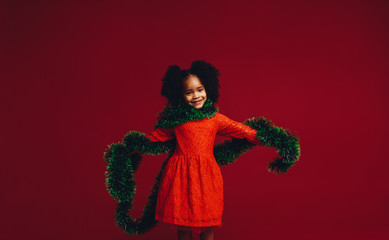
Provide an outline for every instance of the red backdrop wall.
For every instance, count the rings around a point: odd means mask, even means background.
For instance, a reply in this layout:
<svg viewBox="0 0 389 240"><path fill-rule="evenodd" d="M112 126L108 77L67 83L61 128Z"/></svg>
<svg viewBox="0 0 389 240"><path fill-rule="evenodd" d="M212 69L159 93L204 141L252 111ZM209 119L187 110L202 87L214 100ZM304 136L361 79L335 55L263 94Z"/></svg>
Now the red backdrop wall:
<svg viewBox="0 0 389 240"><path fill-rule="evenodd" d="M216 239L331 239L384 239L389 236L388 179L388 94L389 60L388 3L384 1L304 1L270 1L7 1L3 2L2 33L1 160L0 239L128 239L114 223L115 202L105 189L105 164L103 154L109 144L119 141L130 129L149 133L153 128L156 115L166 102L159 94L162 77L169 65L176 64L187 69L194 60L203 59L215 65L221 71L220 112L237 121L256 116L264 116L279 126L293 130L301 139L301 159L285 176L268 173L265 164L276 156L274 149L258 148L244 155L235 163L222 169L225 188L225 208L222 228L216 231ZM136 176L138 187L133 215L140 215L164 157L145 157ZM152 232L129 239L175 239L176 233L160 223Z"/></svg>

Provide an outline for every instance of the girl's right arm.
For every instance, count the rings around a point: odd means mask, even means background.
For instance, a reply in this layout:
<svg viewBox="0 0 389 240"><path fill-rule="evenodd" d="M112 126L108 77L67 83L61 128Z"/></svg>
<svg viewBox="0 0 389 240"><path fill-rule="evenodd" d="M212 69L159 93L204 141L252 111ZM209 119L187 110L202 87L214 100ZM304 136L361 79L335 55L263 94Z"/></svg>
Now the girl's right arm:
<svg viewBox="0 0 389 240"><path fill-rule="evenodd" d="M167 141L175 138L174 129L175 128L168 128L170 129L162 128L158 128L153 131L147 134L146 135L147 138L151 140L149 141L156 142L165 142Z"/></svg>

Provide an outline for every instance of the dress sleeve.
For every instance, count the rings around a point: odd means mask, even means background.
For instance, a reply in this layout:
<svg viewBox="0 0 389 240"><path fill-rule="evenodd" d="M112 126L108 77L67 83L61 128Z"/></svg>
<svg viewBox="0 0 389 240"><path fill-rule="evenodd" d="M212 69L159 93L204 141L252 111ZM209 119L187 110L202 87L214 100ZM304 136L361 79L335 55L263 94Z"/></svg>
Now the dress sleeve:
<svg viewBox="0 0 389 240"><path fill-rule="evenodd" d="M252 128L249 126L239 122L234 121L225 116L225 115L218 113L219 126L218 127L217 135L220 135L233 138L241 139L245 138L252 143L258 145L262 145L256 135L257 131L257 130Z"/></svg>
<svg viewBox="0 0 389 240"><path fill-rule="evenodd" d="M153 131L147 134L146 135L147 138L149 138L151 142L165 142L174 138L175 138L174 129L175 128L164 129L166 128L158 128Z"/></svg>

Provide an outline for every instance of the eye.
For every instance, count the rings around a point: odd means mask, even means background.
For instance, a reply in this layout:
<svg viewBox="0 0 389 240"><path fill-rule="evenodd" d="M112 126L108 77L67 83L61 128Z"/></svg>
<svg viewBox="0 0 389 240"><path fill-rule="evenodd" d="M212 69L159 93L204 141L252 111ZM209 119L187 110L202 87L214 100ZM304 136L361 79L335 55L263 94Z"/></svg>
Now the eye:
<svg viewBox="0 0 389 240"><path fill-rule="evenodd" d="M192 92L186 92L185 95L188 95Z"/></svg>
<svg viewBox="0 0 389 240"><path fill-rule="evenodd" d="M199 89L200 92L204 90L203 89Z"/></svg>

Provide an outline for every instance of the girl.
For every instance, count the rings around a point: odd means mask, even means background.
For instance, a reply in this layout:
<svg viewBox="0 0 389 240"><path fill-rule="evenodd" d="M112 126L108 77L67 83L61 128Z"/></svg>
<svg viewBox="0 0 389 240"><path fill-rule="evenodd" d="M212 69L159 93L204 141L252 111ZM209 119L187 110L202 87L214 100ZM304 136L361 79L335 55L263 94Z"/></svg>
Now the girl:
<svg viewBox="0 0 389 240"><path fill-rule="evenodd" d="M297 138L287 130L273 126L265 118L253 119L240 123L232 120L219 112L217 105L219 94L219 71L209 63L202 61L194 61L189 70L181 70L176 64L169 67L162 81L161 95L167 98L168 103L159 115L154 131L146 135L138 132L131 132L126 135L122 143L113 144L105 155L108 163L107 180L107 187L111 194L119 203L116 213L116 222L125 232L140 234L145 232L155 225L156 221L168 224L177 231L178 240L192 239L192 232L200 233L200 240L210 240L214 238L214 228L222 226L223 202L223 181L219 165L226 165L251 148L258 145L271 147L275 147L281 156L269 164L269 170L276 172L286 172L297 160L300 154ZM170 155L163 165L141 219L133 221L128 215L128 211L131 207L135 188L132 174L137 168L141 159L140 153L158 154L170 151ZM234 138L214 147L215 135L221 135ZM122 166L118 162L125 162ZM126 156L131 158L126 161ZM119 176L119 181L115 180Z"/></svg>

